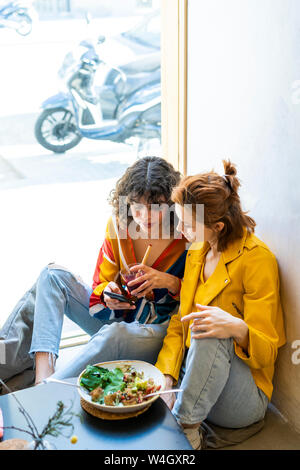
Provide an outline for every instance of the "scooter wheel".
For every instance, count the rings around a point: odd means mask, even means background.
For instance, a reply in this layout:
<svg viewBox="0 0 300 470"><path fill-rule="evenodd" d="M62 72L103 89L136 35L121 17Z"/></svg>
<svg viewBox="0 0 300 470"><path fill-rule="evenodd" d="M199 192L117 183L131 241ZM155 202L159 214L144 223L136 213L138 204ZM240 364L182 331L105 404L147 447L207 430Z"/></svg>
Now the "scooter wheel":
<svg viewBox="0 0 300 470"><path fill-rule="evenodd" d="M22 36L26 36L31 33L32 29L32 20L30 16L25 13L18 13L17 16L18 21L20 24L20 26L16 29L17 33L21 35Z"/></svg>
<svg viewBox="0 0 300 470"><path fill-rule="evenodd" d="M70 110L61 107L44 110L38 118L35 125L35 136L37 140L43 147L56 153L63 153L75 147L81 141L82 137L78 130L74 116Z"/></svg>

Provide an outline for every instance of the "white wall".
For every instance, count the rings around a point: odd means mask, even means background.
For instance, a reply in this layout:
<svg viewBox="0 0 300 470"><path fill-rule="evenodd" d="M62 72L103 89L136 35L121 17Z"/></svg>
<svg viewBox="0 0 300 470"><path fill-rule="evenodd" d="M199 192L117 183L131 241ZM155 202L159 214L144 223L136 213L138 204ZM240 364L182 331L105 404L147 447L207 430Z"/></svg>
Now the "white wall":
<svg viewBox="0 0 300 470"><path fill-rule="evenodd" d="M300 101L299 85L300 75L300 0L189 0L188 42L188 175L214 168L222 172L221 159L230 157L238 166L238 176L242 179L243 189L241 194L244 207L257 222L257 235L265 241L276 255L280 266L283 305L285 309L288 344L280 350L275 382L274 402L300 431L300 365L292 363L292 343L300 338L300 165Z"/></svg>

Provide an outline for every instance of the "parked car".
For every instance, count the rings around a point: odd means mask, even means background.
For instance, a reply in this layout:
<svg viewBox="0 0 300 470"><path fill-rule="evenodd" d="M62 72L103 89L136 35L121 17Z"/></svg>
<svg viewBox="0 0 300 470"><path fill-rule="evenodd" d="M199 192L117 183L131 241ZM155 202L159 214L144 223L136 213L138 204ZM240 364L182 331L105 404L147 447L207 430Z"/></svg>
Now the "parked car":
<svg viewBox="0 0 300 470"><path fill-rule="evenodd" d="M155 54L160 54L160 10L157 10L147 15L133 27L112 37L106 37L104 44L102 40L102 32L100 31L90 39L85 38L72 50L67 53L59 70L59 77L64 79L67 69L77 62L85 51L84 49L87 42L92 43L97 53L101 56L102 60L113 66L120 66L132 63L136 60ZM98 76L101 81L100 74L96 73L95 80L96 87L98 83ZM92 26L92 21L87 14L87 20ZM100 35L100 41L98 40Z"/></svg>
<svg viewBox="0 0 300 470"><path fill-rule="evenodd" d="M161 19L160 12L161 11L157 10L152 13L148 15L140 22L134 27L127 31L121 33L119 37L127 41L134 50L138 52L137 44L141 47L146 48L150 50L160 50L161 33Z"/></svg>

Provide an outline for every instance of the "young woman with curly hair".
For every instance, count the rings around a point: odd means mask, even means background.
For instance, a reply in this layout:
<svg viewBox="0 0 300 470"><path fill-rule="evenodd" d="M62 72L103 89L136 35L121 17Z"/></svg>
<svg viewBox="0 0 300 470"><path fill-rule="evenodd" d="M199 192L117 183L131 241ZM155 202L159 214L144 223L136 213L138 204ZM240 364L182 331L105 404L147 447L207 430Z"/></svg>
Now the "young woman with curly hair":
<svg viewBox="0 0 300 470"><path fill-rule="evenodd" d="M146 157L135 162L118 182L110 197L113 213L107 224L105 239L100 250L94 274L92 287L88 286L79 278L61 266L50 264L42 271L35 286L20 301L0 332L0 337L6 343L7 357L6 364L0 364L0 378L7 379L33 366L35 359L36 371L36 384L54 373L54 364L58 354L64 315L67 316L89 334L98 337L84 347L76 361L77 371L72 370L72 374L80 372L90 360L93 348L101 349L101 344L105 344L106 353L102 360L111 360L116 353L111 350L117 343L120 350L122 341L126 343L126 331L135 330L136 344L132 356L147 360L156 348L157 356L171 316L178 309L181 280L183 274L186 254L186 241L183 237L176 238L174 231L174 213L168 210L172 203L170 198L173 188L179 183L180 175L165 159L154 157ZM131 270L141 270L145 273L139 279L140 286L131 292L138 299L135 305L114 300L107 295L108 291L122 294L123 290L119 270L128 269L133 262L139 265ZM152 247L146 266L140 264L149 243ZM34 304L34 314L28 315L27 303L33 298ZM167 237L163 237L165 226L171 229ZM68 367L63 374L68 374Z"/></svg>

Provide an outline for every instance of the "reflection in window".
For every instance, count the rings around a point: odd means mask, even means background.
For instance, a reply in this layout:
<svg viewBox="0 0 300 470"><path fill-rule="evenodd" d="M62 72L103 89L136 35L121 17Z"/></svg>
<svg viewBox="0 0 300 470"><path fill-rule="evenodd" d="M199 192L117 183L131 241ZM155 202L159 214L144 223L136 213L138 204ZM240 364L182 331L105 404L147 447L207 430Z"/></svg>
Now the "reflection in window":
<svg viewBox="0 0 300 470"><path fill-rule="evenodd" d="M0 216L2 222L0 252L1 265L0 280L3 289L0 327L16 302L33 283L45 265L54 261L81 275L87 283L91 281L97 254L104 235L106 221L110 211L106 198L116 181L137 158L146 154L161 155L160 34L160 0L145 1L139 0L36 0L24 1L30 18L31 29L25 36L20 33L25 26L24 17L15 15L13 28L2 24L0 39L0 52L2 61L0 99Z"/></svg>

